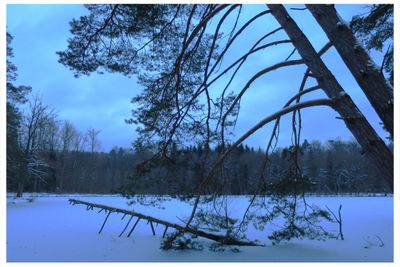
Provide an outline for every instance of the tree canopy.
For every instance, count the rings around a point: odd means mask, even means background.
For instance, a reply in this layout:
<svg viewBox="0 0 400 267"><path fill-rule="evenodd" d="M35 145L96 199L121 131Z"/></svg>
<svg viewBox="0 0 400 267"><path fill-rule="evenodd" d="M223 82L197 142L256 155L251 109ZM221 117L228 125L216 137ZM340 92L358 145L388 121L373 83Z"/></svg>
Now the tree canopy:
<svg viewBox="0 0 400 267"><path fill-rule="evenodd" d="M200 36L181 51L181 47L188 39L193 39L196 35L188 36L190 30L194 30L196 22L212 14L212 10L217 8L210 5L86 5L91 14L71 22L71 30L73 36L66 51L59 52L60 62L74 70L76 75L89 74L94 71L101 71L119 72L126 75L137 75L140 84L145 87L144 91L131 100L137 108L132 111L133 118L126 121L137 125L142 145L151 145L155 142L161 144L171 144L170 135L176 132L175 141L191 135L190 139L200 134L202 140L205 134L203 129L205 108L195 96L200 93L197 87L201 83L205 66L209 64L208 51L212 44L211 34L205 33L205 28L201 29ZM216 117L216 111L211 111L211 108L217 109L218 103L209 103L209 113ZM187 113L191 116L181 116Z"/></svg>

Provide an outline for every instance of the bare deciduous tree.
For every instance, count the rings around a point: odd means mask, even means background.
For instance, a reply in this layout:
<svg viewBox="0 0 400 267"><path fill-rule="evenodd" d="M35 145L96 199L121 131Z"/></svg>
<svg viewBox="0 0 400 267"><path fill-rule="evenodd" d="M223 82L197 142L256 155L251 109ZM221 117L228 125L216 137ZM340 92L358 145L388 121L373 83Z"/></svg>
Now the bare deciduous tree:
<svg viewBox="0 0 400 267"><path fill-rule="evenodd" d="M89 128L86 133L86 139L89 147L89 151L90 151L93 153L98 150L101 149L101 144L99 139L98 138L99 133L100 135L101 130L96 130L93 128Z"/></svg>
<svg viewBox="0 0 400 267"><path fill-rule="evenodd" d="M48 167L47 163L41 158L40 153L44 148L44 144L46 139L48 130L53 124L57 115L54 110L54 109L43 103L39 96L35 96L29 103L29 109L23 118L23 122L21 126L21 142L24 149L24 154L26 158L28 174L30 178L34 179L34 191L37 187L38 180L44 181L44 176L48 175L46 170ZM21 184L18 188L22 191L27 179L23 176L18 178ZM23 192L18 191L16 195L19 195Z"/></svg>

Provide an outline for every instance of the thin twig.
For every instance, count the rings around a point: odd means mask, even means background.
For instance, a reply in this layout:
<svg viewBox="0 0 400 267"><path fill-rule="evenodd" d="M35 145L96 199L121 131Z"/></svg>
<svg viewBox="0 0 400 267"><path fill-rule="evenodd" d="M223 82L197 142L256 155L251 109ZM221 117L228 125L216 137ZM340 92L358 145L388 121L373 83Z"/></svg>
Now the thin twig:
<svg viewBox="0 0 400 267"><path fill-rule="evenodd" d="M103 223L103 224L98 233L100 234L102 231L109 217L112 212L113 211L109 211Z"/></svg>
<svg viewBox="0 0 400 267"><path fill-rule="evenodd" d="M122 235L126 230L131 221L134 216L132 214L126 225L122 232L120 233L119 237L123 236ZM124 216L126 215L128 214L124 214Z"/></svg>
<svg viewBox="0 0 400 267"><path fill-rule="evenodd" d="M136 226L140 220L141 218L138 217L137 220L132 228L128 234L127 237L130 237Z"/></svg>
<svg viewBox="0 0 400 267"><path fill-rule="evenodd" d="M251 135L264 126L268 123L286 114L298 109L315 106L329 106L333 108L336 102L331 99L317 99L303 102L295 105L284 108L260 121L259 123L254 126L243 135L233 144L229 148L217 161L213 166L208 174L200 184L198 188L196 199L193 207L192 212L186 225L187 228L193 219L195 214L195 212L199 203L200 195L203 193L206 186L209 182L215 172L229 154L239 145Z"/></svg>

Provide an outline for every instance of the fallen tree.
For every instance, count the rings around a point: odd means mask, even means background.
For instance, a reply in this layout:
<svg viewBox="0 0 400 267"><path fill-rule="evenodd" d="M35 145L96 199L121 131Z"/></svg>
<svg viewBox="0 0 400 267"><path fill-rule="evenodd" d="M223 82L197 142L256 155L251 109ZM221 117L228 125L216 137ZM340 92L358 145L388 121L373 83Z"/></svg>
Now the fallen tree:
<svg viewBox="0 0 400 267"><path fill-rule="evenodd" d="M94 207L100 209L99 212L105 211L107 215L105 219L99 232L100 234L103 229L111 213L122 213L124 217L123 218L127 215L132 215L128 222L119 236L121 236L125 232L129 225L133 217L136 217L137 219L127 236L130 236L141 219L147 221L150 225L154 236L155 234L153 223L156 223L165 226L165 229L163 233L164 238L169 227L177 230L182 233L189 233L201 237L212 240L219 243L226 245L247 246L261 246L263 245L252 241L238 240L230 236L221 235L205 232L201 230L191 227L187 227L150 216L142 214L137 212L119 208L112 207L104 205L88 202L75 199L69 199L70 204L75 205L79 204L87 206L87 210L93 210Z"/></svg>

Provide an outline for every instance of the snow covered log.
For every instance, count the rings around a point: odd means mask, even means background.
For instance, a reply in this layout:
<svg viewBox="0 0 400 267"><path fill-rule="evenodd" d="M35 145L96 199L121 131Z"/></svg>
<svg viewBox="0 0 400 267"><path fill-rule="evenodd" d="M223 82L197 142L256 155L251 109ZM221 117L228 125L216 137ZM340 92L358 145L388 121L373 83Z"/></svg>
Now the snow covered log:
<svg viewBox="0 0 400 267"><path fill-rule="evenodd" d="M183 233L188 233L218 242L222 244L228 245L245 246L263 246L255 242L250 241L238 240L232 237L205 232L204 231L189 227L187 227L150 216L142 214L137 212L109 206L79 200L75 199L69 199L70 204L74 205L78 204L87 205L87 210L95 208L99 208L101 210L108 211L107 219L110 214L115 212L130 215L138 218L137 223L141 219L148 221L152 226L152 222L163 225L166 227L173 228ZM103 229L106 219L102 227ZM165 231L163 235L165 237Z"/></svg>

